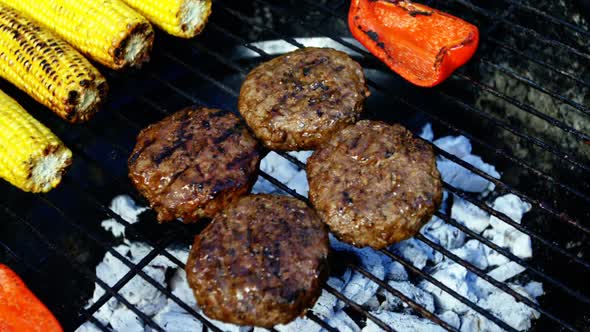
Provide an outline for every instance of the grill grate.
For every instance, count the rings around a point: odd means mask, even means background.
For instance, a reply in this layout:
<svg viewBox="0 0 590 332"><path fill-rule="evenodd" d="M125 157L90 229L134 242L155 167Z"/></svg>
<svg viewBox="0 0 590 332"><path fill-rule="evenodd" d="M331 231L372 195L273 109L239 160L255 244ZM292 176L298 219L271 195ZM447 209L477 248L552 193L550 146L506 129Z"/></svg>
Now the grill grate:
<svg viewBox="0 0 590 332"><path fill-rule="evenodd" d="M22 193L3 182L0 186L6 198L0 204L0 217L5 220L0 227L0 255L31 281L32 289L49 300L48 304L70 331L86 320L101 330L109 330L92 316L111 298L117 299L154 330L163 331L150 317L136 308L118 293L132 278L141 277L213 331L220 330L142 270L160 254L182 269L185 265L165 249L173 242L188 242L200 226L167 225L131 225L104 204L116 194L126 193L141 201L126 178L126 159L141 128L188 103L235 109L240 83L251 67L273 56L254 43L265 38L277 39L294 48L304 46L294 35L321 36L351 51L366 69L390 72L383 65L349 39L344 20L348 1L304 1L291 3L267 0L253 0L279 21L276 29L243 9L244 5L219 0L215 2L216 11L203 36L191 41L178 41L159 36L153 62L140 72L121 74L107 71L114 95L108 107L91 124L74 127L64 124L17 91L3 83L0 87L14 95L39 119L50 127L72 148L77 158L62 186L50 194L36 196ZM588 120L590 108L549 85L550 81L571 83L590 88L587 71L573 72L560 66L556 55L541 53L532 55L530 51L493 37L495 32L505 28L519 41L556 49L587 65L590 57L584 44L572 46L569 38L563 41L512 20L515 15L532 15L535 19L568 31L570 35L590 36L588 29L519 0L505 0L493 6L462 0L448 2L425 1L430 4L478 23L482 33L480 50L473 60L439 88L431 90L415 89L391 74L386 84L371 78L368 82L374 97L379 95L389 109L408 109L392 115L374 111L370 116L401 122L416 133L416 116L431 122L443 132L464 135L504 170L514 169L515 174L525 174L526 181L496 179L446 151L434 146L436 153L495 184L499 191L515 194L533 205L533 220L519 224L476 197L445 182L443 188L532 237L538 260L525 261L464 226L447 213L437 211L436 216L527 269L527 273L547 283L547 293L537 304L421 234L416 239L542 314L537 325L575 331L587 326L589 298L583 285L590 272L590 264L584 255L590 228L587 223L589 196L588 158L574 148L565 148L555 140L531 131L474 103L474 95L488 94L562 132L585 149L590 136L586 131L517 98L486 82L481 72L494 72L536 91ZM112 248L116 244L95 222L110 217L126 227L129 235L150 245L153 249L137 265ZM504 131L549 157L556 168L548 170L494 141L484 132L479 132L459 116L484 122L495 131ZM516 331L495 315L414 266L395 252L383 250L386 255L420 278L426 280L505 330ZM111 287L94 275L97 258L88 258L86 252L112 254L130 270ZM350 263L350 267L395 295L421 315L449 331L457 330L420 305L358 265ZM498 48L542 69L547 79L530 78L493 57ZM389 332L394 330L329 285L326 290L348 305L350 309ZM247 63L227 55L232 51L223 45L237 45L255 54L255 61ZM81 309L94 282L106 293L89 308ZM280 189L301 200L308 200L266 172L260 175ZM526 186L528 182L550 184L557 189L548 195ZM309 311L307 317L330 332L335 329ZM581 241L582 247L576 252L565 245L570 240ZM286 153L279 154L300 168L306 166ZM56 291L41 280L60 280ZM61 291L68 281L73 282L71 291ZM238 78L228 80L229 72Z"/></svg>

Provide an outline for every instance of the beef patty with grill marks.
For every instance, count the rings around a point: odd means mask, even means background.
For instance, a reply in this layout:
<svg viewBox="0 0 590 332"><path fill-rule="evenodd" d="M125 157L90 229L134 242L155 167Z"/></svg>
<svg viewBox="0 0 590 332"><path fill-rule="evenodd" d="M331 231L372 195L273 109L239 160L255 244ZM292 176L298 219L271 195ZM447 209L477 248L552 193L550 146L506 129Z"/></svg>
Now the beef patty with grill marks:
<svg viewBox="0 0 590 332"><path fill-rule="evenodd" d="M307 162L307 175L309 183L309 197L320 216L329 226L331 231L340 239L359 247L369 246L380 249L413 236L430 219L442 201L442 185L440 175L437 169L432 147L422 140L414 138L410 132L400 125L391 125L381 122L364 120L342 130L314 152Z"/></svg>
<svg viewBox="0 0 590 332"><path fill-rule="evenodd" d="M329 248L327 227L320 220L315 211L299 200L284 196L260 195L249 195L241 198L215 217L210 225L200 234L196 236L186 267L187 277L199 305L209 317L234 324L268 327L289 322L299 316L312 306L319 296L327 274L327 260Z"/></svg>
<svg viewBox="0 0 590 332"><path fill-rule="evenodd" d="M231 202L240 196L249 192L255 181L260 160L259 144L249 132L245 125L236 115L223 111L214 109L190 107L180 111L142 130L137 139L137 143L128 162L130 178L141 194L147 198L151 206L157 213L160 222L181 218L186 223L195 221L203 217L212 217Z"/></svg>
<svg viewBox="0 0 590 332"><path fill-rule="evenodd" d="M255 134L268 148L276 150L305 150L314 149L336 131L356 121L363 110L365 100L369 93L362 68L345 53L327 48L305 48L281 56L262 64L250 72L242 86L239 99L239 111Z"/></svg>

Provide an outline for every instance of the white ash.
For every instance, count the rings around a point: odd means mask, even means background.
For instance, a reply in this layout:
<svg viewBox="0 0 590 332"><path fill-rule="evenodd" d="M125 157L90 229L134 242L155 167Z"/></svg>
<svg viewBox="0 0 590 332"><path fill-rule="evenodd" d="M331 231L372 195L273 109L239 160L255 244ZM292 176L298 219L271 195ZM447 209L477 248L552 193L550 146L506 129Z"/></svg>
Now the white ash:
<svg viewBox="0 0 590 332"><path fill-rule="evenodd" d="M420 241L413 238L388 248L435 279L498 317L519 331L530 328L532 320L539 317L539 313L505 293ZM502 331L498 326L426 280L410 278L404 267L381 252L366 248L360 249L341 242L331 236L330 240L333 250L356 257L361 267L436 315L450 325L463 331ZM532 281L525 285L515 283L514 278L524 272L525 268L491 249L438 218L434 217L421 231L423 235L479 268L498 281L505 282L511 288L534 301L544 293L542 283ZM331 286L398 331L443 331L441 327L422 317L404 302L360 273L346 267L340 275L332 275L327 282ZM442 211L450 211L452 217L466 227L523 259L532 258L531 238L471 203L445 192ZM142 278L136 275L119 293L166 331L202 331L204 325L173 300L167 297ZM514 195L504 195L491 200L494 184L444 158L439 156L437 163L443 178L456 187L487 199L488 205L518 223L531 206ZM159 256L145 267L143 271L189 306L204 316L198 307L186 280L185 272L163 256ZM343 331L358 332L381 331L378 325L370 320L361 326L350 317L344 302L324 290L311 311L326 323ZM308 190L305 171L274 152L270 152L261 163L261 169L305 197ZM151 331L150 327L115 298L111 298L95 315L98 320L114 331ZM486 163L478 156L472 154L471 144L467 138L449 136L433 141L437 146L496 178L501 178L494 166ZM125 240L124 227L112 219L103 221L102 226L118 237L123 236L123 244L113 248L136 264L152 249L147 244ZM111 286L128 272L128 267L108 252L96 270L97 276ZM137 222L138 215L147 208L137 206L128 196L117 196L110 207L130 223ZM291 323L274 327L279 331L324 331L321 326L307 318L299 318ZM252 191L259 193L286 194L260 176ZM242 327L211 320L212 324L225 331L266 331L260 328ZM168 248L169 252L181 261L186 261L189 248ZM434 140L431 125L426 125L420 136L427 140ZM98 300L105 292L97 285L89 306ZM305 163L311 151L290 154ZM99 331L90 323L85 323L77 331ZM173 277L166 281L166 271L173 272Z"/></svg>

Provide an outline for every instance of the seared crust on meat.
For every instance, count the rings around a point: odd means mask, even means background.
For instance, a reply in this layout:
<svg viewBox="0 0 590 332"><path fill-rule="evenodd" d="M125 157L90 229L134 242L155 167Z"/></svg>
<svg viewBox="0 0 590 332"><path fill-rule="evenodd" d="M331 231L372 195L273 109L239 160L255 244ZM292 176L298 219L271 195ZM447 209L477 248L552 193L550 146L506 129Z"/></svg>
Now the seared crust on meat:
<svg viewBox="0 0 590 332"><path fill-rule="evenodd" d="M415 139L409 131L400 125L389 125L382 122L364 120L342 130L313 153L307 164L307 172L310 200L322 218L338 238L359 247L369 246L380 249L413 236L431 217L442 201L442 186L432 147L420 139Z"/></svg>
<svg viewBox="0 0 590 332"><path fill-rule="evenodd" d="M268 148L276 150L305 150L314 149L336 131L356 121L363 110L365 100L369 93L362 68L345 53L327 48L304 48L273 59L259 66L250 72L242 86L239 99L239 111L255 134Z"/></svg>
<svg viewBox="0 0 590 332"><path fill-rule="evenodd" d="M259 145L256 140L248 131L244 123L235 115L224 111L213 109L190 107L176 113L142 130L137 139L137 143L128 161L130 178L140 193L147 198L151 206L157 213L159 222L181 218L186 223L195 221L203 217L212 217L230 203L242 195L248 193L256 180L260 158Z"/></svg>
<svg viewBox="0 0 590 332"><path fill-rule="evenodd" d="M198 303L208 317L235 324L268 327L289 322L302 314L315 303L321 292L321 287L327 276L327 258L329 249L327 229L313 210L301 201L286 196L250 195L240 199L214 218L211 224L200 234L196 236L186 267L188 281L193 290Z"/></svg>

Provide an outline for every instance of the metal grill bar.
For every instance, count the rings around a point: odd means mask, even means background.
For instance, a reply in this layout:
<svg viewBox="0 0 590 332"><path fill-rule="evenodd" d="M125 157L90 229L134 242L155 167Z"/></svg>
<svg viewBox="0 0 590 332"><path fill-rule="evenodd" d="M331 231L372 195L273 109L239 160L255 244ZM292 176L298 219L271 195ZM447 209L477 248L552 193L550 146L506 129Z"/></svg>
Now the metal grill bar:
<svg viewBox="0 0 590 332"><path fill-rule="evenodd" d="M564 43L557 40L552 39L540 34L534 30L520 25L510 21L504 17L498 15L473 4L469 1L465 0L453 0L456 2L461 4L475 12L493 20L501 22L513 28L513 30L519 31L529 35L542 42L549 45L568 50L570 52L586 59L590 59L590 54L581 51L574 47Z"/></svg>
<svg viewBox="0 0 590 332"><path fill-rule="evenodd" d="M481 57L481 62L509 76L514 79L524 83L531 87L552 97L572 107L582 113L586 115L590 115L590 110L589 108L566 97L560 94L550 90L543 87L537 82L531 79L525 77L506 67L496 64L484 57Z"/></svg>
<svg viewBox="0 0 590 332"><path fill-rule="evenodd" d="M543 120L553 126L557 127L567 133L572 135L581 141L586 141L590 139L590 135L583 133L559 120L558 120L539 111L529 105L519 101L514 98L500 92L499 92L489 85L461 73L455 73L456 76L470 82L477 87L490 93L497 97L506 101L522 110Z"/></svg>
<svg viewBox="0 0 590 332"><path fill-rule="evenodd" d="M448 159L475 173L501 187L521 197L557 217L561 220L565 221L571 225L582 230L586 233L590 233L590 230L582 225L579 221L573 219L563 212L559 212L552 208L550 204L532 198L501 181L490 176L486 173L474 167L460 159L443 151L443 155ZM288 43L300 48L305 46L295 40L278 32L272 31L258 25L258 27L278 36ZM394 94L387 95L418 111L430 114L430 112L421 109ZM234 91L232 94L232 89L226 87L222 84L218 82L217 83L211 82L235 97L238 94ZM241 20L248 23L248 19L228 8L224 7L225 10ZM203 78L208 79L207 75L189 66L187 69ZM370 80L366 81L376 90L383 93L383 88ZM345 46L352 48L357 46L342 44ZM341 42L329 36L326 36L338 42ZM259 2L266 3L262 0L254 0ZM432 146L438 151L436 146ZM246 43L245 47L249 47Z"/></svg>
<svg viewBox="0 0 590 332"><path fill-rule="evenodd" d="M571 23L561 18L556 17L549 14L520 1L510 0L504 0L510 3L521 9L531 12L548 20L557 25L564 26L574 31L584 35L590 37L590 31L584 29L577 25Z"/></svg>
<svg viewBox="0 0 590 332"><path fill-rule="evenodd" d="M486 40L491 42L498 46L511 52L536 64L541 66L546 69L558 74L564 77L572 80L587 87L590 87L590 82L576 76L569 72L559 69L552 65L542 60L533 57L523 52L492 37L488 36Z"/></svg>

